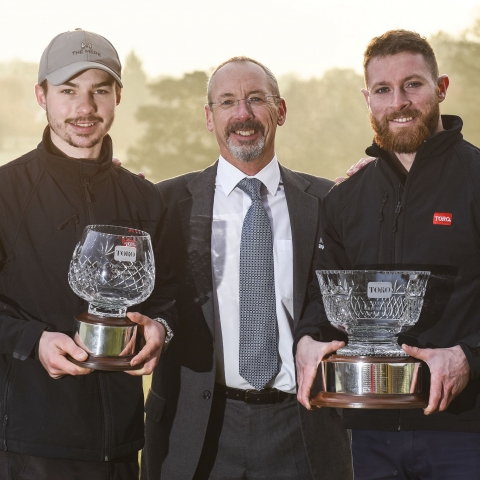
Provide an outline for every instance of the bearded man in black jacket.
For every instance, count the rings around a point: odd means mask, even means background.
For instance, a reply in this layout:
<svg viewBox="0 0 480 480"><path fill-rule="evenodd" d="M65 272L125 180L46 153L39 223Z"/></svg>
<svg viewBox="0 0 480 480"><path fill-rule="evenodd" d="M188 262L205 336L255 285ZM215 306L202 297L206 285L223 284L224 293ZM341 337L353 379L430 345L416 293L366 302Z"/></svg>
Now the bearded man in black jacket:
<svg viewBox="0 0 480 480"><path fill-rule="evenodd" d="M157 253L165 206L162 198L153 184L112 164L112 142L107 134L121 96L121 65L116 50L104 37L78 29L56 36L46 49L40 62L38 83L35 88L37 101L47 114L48 124L38 148L0 168L0 384L2 389L0 403L1 427L0 478L47 479L131 480L138 478L138 451L143 447L143 396L141 375L151 373L158 361L166 336L171 337L175 315L170 284L162 278L161 257L156 255L157 283L155 292L142 307L142 313L127 313L128 318L137 324L147 343L131 362L132 366L145 363L140 369L126 372L94 372L68 361L67 354L79 361L86 361L87 353L76 345L71 338L74 315L85 311L86 303L72 292L67 280L69 264L75 246L84 227L90 224L118 225L141 229L150 233Z"/></svg>
<svg viewBox="0 0 480 480"><path fill-rule="evenodd" d="M399 341L406 353L427 363L431 374L430 401L425 409L387 410L343 409L343 425L352 429L352 447L355 479L478 479L480 474L480 250L480 151L462 138L462 119L454 116L440 116L439 105L445 98L449 82L448 76L439 74L434 53L427 41L415 33L397 29L373 39L365 51L364 66L366 88L364 92L376 141L366 152L377 159L348 180L335 186L322 202L321 229L322 241L317 256L316 269L384 268L426 270L432 271L420 320L414 327L400 335ZM296 329L299 402L310 409L309 395L318 366L325 354L344 345L345 337L331 326L326 317L317 282L312 282L309 293L311 301Z"/></svg>

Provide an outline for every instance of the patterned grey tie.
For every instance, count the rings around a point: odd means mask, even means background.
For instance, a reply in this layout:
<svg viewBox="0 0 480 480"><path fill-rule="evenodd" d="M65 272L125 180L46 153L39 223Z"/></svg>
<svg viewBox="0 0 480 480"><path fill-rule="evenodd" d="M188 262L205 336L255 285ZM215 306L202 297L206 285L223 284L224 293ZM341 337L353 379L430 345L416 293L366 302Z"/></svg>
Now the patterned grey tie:
<svg viewBox="0 0 480 480"><path fill-rule="evenodd" d="M273 247L271 227L268 215L263 205L260 194L261 181L254 178L245 178L238 183L238 187L251 197L252 203L245 217L242 229L240 252L239 294L240 304L240 334L239 357L239 374L257 390L261 390L278 372L279 367L274 272Z"/></svg>

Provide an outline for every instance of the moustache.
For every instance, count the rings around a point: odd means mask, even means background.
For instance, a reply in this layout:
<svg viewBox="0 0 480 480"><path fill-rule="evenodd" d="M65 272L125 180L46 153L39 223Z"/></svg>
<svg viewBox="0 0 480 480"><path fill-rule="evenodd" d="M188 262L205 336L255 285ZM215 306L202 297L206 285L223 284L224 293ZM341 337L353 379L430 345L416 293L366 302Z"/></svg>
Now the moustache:
<svg viewBox="0 0 480 480"><path fill-rule="evenodd" d="M263 135L265 131L265 127L260 123L255 121L249 120L250 121L242 122L236 122L232 124L229 125L226 129L226 133L227 135L235 131L241 130L245 131L246 130L251 130L260 131Z"/></svg>
<svg viewBox="0 0 480 480"><path fill-rule="evenodd" d="M65 123L102 123L104 122L103 118L99 117L78 117L74 118L70 118L66 119Z"/></svg>

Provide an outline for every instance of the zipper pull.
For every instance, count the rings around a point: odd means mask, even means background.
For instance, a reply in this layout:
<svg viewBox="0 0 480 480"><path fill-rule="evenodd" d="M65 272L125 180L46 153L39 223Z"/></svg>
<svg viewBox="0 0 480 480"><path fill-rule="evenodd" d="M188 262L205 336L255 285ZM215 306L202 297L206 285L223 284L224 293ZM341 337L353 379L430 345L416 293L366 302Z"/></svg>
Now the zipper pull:
<svg viewBox="0 0 480 480"><path fill-rule="evenodd" d="M402 210L402 204L399 202L396 207L395 212L395 216L393 233L397 232L397 224L398 218Z"/></svg>
<svg viewBox="0 0 480 480"><path fill-rule="evenodd" d="M385 191L383 198L381 207L380 211L380 215L379 222L382 222L384 217L383 216L383 210L388 199L388 195Z"/></svg>
<svg viewBox="0 0 480 480"><path fill-rule="evenodd" d="M79 218L77 214L74 214L58 227L57 226L57 230L63 230L70 221L74 219L75 220L75 224L78 224L79 222Z"/></svg>
<svg viewBox="0 0 480 480"><path fill-rule="evenodd" d="M90 178L88 177L83 177L83 184L85 188L85 193L87 201L87 203L92 203L91 195L89 190L90 182Z"/></svg>

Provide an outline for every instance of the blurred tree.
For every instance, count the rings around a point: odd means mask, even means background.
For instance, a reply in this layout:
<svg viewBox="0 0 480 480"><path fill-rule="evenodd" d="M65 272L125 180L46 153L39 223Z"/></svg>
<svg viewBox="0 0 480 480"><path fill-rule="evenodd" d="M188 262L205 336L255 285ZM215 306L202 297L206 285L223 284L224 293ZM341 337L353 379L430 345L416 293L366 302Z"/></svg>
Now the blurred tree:
<svg viewBox="0 0 480 480"><path fill-rule="evenodd" d="M331 69L320 79L301 80L291 75L279 79L288 108L287 123L277 132L277 151L280 161L291 168L330 178L343 175L347 168L365 155L365 148L369 146L373 137L369 124L367 108L360 90L363 86L363 76L350 69ZM138 110L138 119L146 125L146 133L136 145L129 150L129 168L145 169L153 181L206 167L218 156L218 150L214 137L205 131L202 107L204 99L207 76L205 72L194 72L179 79L167 78L158 81L150 87L155 102ZM446 101L441 108L443 113L459 114L465 121L464 136L474 144L480 145L480 119L477 114L476 98L480 98L480 85L476 81L480 72L480 18L473 27L456 38L440 32L430 39L437 56L441 72L449 73L451 84Z"/></svg>
<svg viewBox="0 0 480 480"><path fill-rule="evenodd" d="M326 72L322 78L305 80L289 78L287 89L282 93L287 103L287 121L283 127L278 130L277 153L281 162L293 169L307 172L328 178L334 178L345 173L349 167L364 155L364 150L370 143L372 136L368 119L368 113L363 96L360 91L363 86L363 77L350 69L331 69Z"/></svg>
<svg viewBox="0 0 480 480"><path fill-rule="evenodd" d="M116 117L111 131L111 135L114 141L115 151L119 151L122 156L129 146L133 145L140 139L144 132L144 126L140 124L136 117L136 112L138 108L148 102L148 96L147 77L142 67L142 62L133 51L127 56L122 75L122 80L123 86L121 102L116 111Z"/></svg>
<svg viewBox="0 0 480 480"><path fill-rule="evenodd" d="M480 54L480 19L476 20L473 28L466 30L458 39L447 34L440 32L429 39L435 52L439 64L440 74L449 74L450 84L446 99L441 105L441 110L444 114L449 113L461 116L464 122L463 134L466 140L480 147L480 118L478 114L478 104L480 97L480 85L477 81L480 76L480 66L479 62Z"/></svg>
<svg viewBox="0 0 480 480"><path fill-rule="evenodd" d="M40 140L41 133L46 124L45 116L35 100L34 89L38 67L32 63L23 62L19 60L15 60L7 62L0 62L0 149L5 148L10 150L23 149L28 150L35 147Z"/></svg>
<svg viewBox="0 0 480 480"><path fill-rule="evenodd" d="M146 172L150 180L156 181L191 171L205 168L218 157L218 149L214 136L208 133L205 127L204 112L202 107L205 101L207 76L205 72L196 71L192 73L187 73L181 79L169 78L164 78L150 85L150 93L156 103L140 107L137 113L138 120L146 123L146 132L136 145L128 149L128 168L133 169L138 169Z"/></svg>

